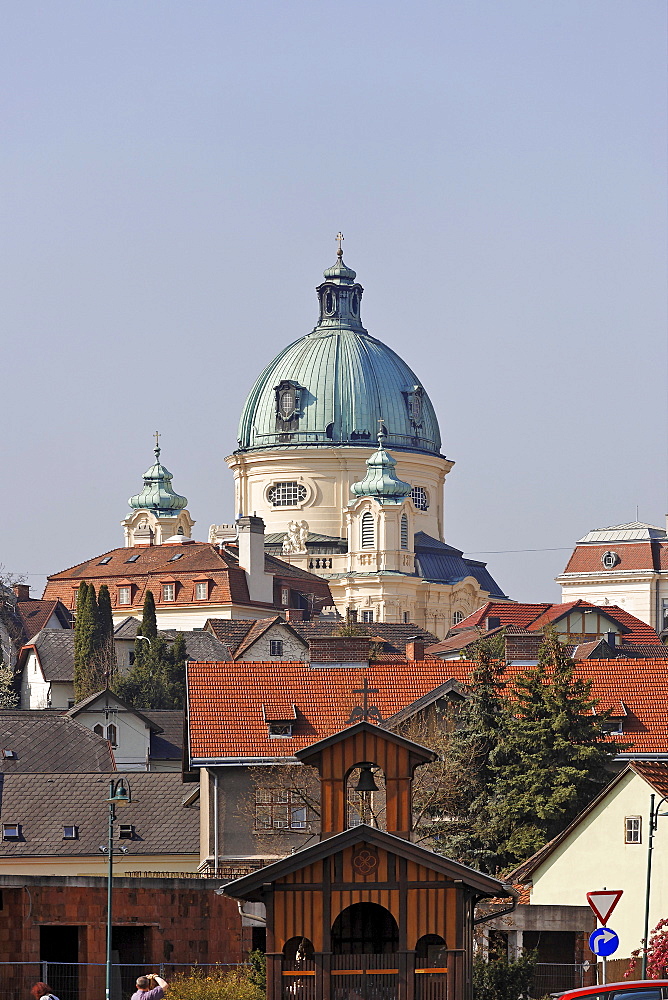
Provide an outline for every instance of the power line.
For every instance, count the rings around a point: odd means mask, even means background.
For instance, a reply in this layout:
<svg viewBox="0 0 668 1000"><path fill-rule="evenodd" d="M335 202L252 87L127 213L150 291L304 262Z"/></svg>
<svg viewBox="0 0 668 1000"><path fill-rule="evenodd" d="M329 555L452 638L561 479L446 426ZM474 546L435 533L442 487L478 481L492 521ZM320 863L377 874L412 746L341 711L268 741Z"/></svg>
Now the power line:
<svg viewBox="0 0 668 1000"><path fill-rule="evenodd" d="M483 550L466 553L469 555L487 554L509 554L514 553L537 552L562 551L571 551L574 546L570 546L566 547L544 548L531 548L512 550Z"/></svg>

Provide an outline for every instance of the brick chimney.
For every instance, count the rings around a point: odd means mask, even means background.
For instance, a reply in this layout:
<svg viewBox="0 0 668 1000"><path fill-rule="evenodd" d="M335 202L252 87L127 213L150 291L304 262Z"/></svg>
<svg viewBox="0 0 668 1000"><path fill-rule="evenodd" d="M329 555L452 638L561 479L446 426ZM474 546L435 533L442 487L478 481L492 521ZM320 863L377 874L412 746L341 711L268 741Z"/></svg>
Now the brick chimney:
<svg viewBox="0 0 668 1000"><path fill-rule="evenodd" d="M12 588L15 596L21 602L30 600L30 585L19 583L15 583Z"/></svg>
<svg viewBox="0 0 668 1000"><path fill-rule="evenodd" d="M301 622L305 620L305 613L304 609L284 608L283 613L284 617L287 622Z"/></svg>
<svg viewBox="0 0 668 1000"><path fill-rule="evenodd" d="M368 636L314 636L309 639L310 659L311 664L318 664L330 666L343 665L349 666L354 665L367 666L369 661L369 654L372 641Z"/></svg>
<svg viewBox="0 0 668 1000"><path fill-rule="evenodd" d="M406 659L410 661L420 661L424 660L425 650L425 642L417 637L413 637L406 642Z"/></svg>

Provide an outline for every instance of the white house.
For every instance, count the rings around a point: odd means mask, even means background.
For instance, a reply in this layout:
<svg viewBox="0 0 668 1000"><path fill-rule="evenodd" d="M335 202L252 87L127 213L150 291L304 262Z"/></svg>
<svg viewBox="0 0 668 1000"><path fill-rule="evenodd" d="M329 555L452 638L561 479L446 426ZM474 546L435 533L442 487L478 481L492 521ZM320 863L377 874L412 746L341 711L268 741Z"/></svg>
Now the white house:
<svg viewBox="0 0 668 1000"><path fill-rule="evenodd" d="M623 889L623 894L607 924L619 935L620 945L613 958L626 958L639 947L644 935L645 888L647 869L650 802L653 793L656 807L668 794L668 761L634 761L628 765L566 829L531 858L508 875L510 881L530 886L530 905L575 907L585 905L587 891ZM660 815L654 839L649 931L668 915L668 819ZM659 812L668 813L664 803Z"/></svg>

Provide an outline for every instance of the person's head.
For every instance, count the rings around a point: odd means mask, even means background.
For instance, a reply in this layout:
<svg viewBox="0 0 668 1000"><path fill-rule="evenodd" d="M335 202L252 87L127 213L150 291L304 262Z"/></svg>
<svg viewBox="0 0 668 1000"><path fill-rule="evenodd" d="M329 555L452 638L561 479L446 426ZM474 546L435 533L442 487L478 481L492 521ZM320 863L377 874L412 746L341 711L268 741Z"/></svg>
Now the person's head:
<svg viewBox="0 0 668 1000"><path fill-rule="evenodd" d="M31 989L31 993L35 1000L40 1000L40 998L44 996L53 993L49 985L43 982L37 982Z"/></svg>
<svg viewBox="0 0 668 1000"><path fill-rule="evenodd" d="M147 976L139 976L136 981L136 985L139 990L148 990L150 987L150 982Z"/></svg>

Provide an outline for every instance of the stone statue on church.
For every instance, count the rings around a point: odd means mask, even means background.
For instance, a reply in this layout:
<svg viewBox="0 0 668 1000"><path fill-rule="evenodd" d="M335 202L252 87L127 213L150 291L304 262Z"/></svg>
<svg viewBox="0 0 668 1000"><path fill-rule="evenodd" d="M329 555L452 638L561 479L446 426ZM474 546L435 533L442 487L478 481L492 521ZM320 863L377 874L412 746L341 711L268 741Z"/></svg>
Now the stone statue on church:
<svg viewBox="0 0 668 1000"><path fill-rule="evenodd" d="M286 555L295 554L306 554L306 543L309 532L309 524L304 520L297 522L292 520L288 523L288 527L282 548L282 554Z"/></svg>

